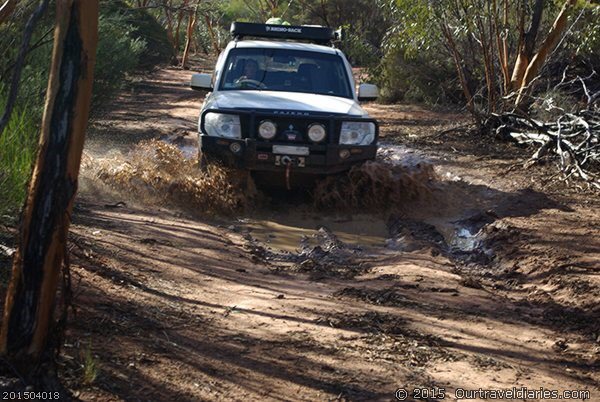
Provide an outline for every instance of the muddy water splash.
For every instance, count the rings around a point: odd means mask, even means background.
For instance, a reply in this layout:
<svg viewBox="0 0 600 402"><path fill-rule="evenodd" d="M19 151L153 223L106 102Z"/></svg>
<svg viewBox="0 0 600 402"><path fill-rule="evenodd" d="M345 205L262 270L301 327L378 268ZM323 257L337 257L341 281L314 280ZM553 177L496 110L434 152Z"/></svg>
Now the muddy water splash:
<svg viewBox="0 0 600 402"><path fill-rule="evenodd" d="M319 228L327 228L346 244L363 247L384 247L389 236L387 219L390 212L415 208L421 209L431 201L435 176L432 164L412 149L399 145L383 144L376 160L354 168L347 173L330 177L318 182L313 192L312 205L290 205L282 211L267 211L239 221L240 226L253 237L269 247L290 252L297 252L302 242L314 240Z"/></svg>
<svg viewBox="0 0 600 402"><path fill-rule="evenodd" d="M135 201L156 202L166 205L174 205L183 209L201 214L215 214L226 215L243 210L257 193L250 178L246 175L217 166L208 166L205 172L199 169L195 160L185 158L181 150L173 145L156 139L139 143L125 160L118 157L97 159L88 155L83 162L84 176L99 181L122 194L129 194Z"/></svg>
<svg viewBox="0 0 600 402"><path fill-rule="evenodd" d="M352 168L345 174L341 176L329 177L319 182L314 191L314 203L317 208L322 209L359 211L382 212L397 209L408 201L429 197L431 190L430 184L436 178L432 164L422 162L412 166L408 166L385 161L375 161L368 161Z"/></svg>

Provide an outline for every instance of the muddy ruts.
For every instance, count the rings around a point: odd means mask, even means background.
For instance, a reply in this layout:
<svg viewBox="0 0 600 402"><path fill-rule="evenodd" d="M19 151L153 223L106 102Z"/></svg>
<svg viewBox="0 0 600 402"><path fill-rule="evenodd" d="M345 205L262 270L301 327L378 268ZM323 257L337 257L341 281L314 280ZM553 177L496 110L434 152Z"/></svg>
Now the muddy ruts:
<svg viewBox="0 0 600 402"><path fill-rule="evenodd" d="M63 260L70 213L76 188L90 103L97 36L98 2L87 0L58 0L57 5L57 15L52 64L41 132L40 147L23 215L19 246L14 260L11 280L7 295L1 339L2 352L22 371L31 371L35 366L45 348L48 329L52 316L58 279Z"/></svg>

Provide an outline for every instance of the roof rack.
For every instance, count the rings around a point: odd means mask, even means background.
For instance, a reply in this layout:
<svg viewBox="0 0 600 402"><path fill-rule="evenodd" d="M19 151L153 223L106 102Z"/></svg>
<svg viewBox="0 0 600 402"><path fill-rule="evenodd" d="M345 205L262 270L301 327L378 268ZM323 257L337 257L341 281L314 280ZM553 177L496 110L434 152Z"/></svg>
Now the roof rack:
<svg viewBox="0 0 600 402"><path fill-rule="evenodd" d="M302 40L320 44L329 44L335 40L341 39L341 34L329 27L280 25L239 22L237 21L232 23L230 31L234 38L240 40L246 37L258 37Z"/></svg>

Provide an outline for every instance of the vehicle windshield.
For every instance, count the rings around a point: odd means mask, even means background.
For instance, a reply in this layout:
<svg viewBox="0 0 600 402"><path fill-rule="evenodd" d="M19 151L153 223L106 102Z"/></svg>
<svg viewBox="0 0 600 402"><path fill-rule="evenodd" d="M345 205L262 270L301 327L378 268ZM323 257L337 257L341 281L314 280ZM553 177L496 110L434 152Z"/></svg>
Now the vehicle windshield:
<svg viewBox="0 0 600 402"><path fill-rule="evenodd" d="M330 95L348 98L353 97L344 63L340 56L326 53L284 49L265 49L239 48L230 50L225 66L224 73L219 90L264 90L312 93Z"/></svg>

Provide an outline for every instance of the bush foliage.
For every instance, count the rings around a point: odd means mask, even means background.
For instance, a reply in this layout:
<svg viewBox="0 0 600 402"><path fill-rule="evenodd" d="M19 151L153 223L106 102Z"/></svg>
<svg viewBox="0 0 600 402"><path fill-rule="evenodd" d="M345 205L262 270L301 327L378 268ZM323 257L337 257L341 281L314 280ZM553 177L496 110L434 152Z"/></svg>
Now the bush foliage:
<svg viewBox="0 0 600 402"><path fill-rule="evenodd" d="M36 153L41 120L51 58L54 17L51 8L35 29L22 73L17 104L5 132L0 134L0 215L13 214L23 205L27 185ZM173 54L164 29L153 17L143 10L130 8L124 1L102 1L99 22L99 36L93 97L93 106L97 107L108 100L126 81L126 76L141 67L149 67L159 62L169 61ZM9 23L0 25L0 50L4 51L4 55L0 61L0 112L3 112L12 75L13 65L16 58L25 24L34 4L27 4L18 9Z"/></svg>

